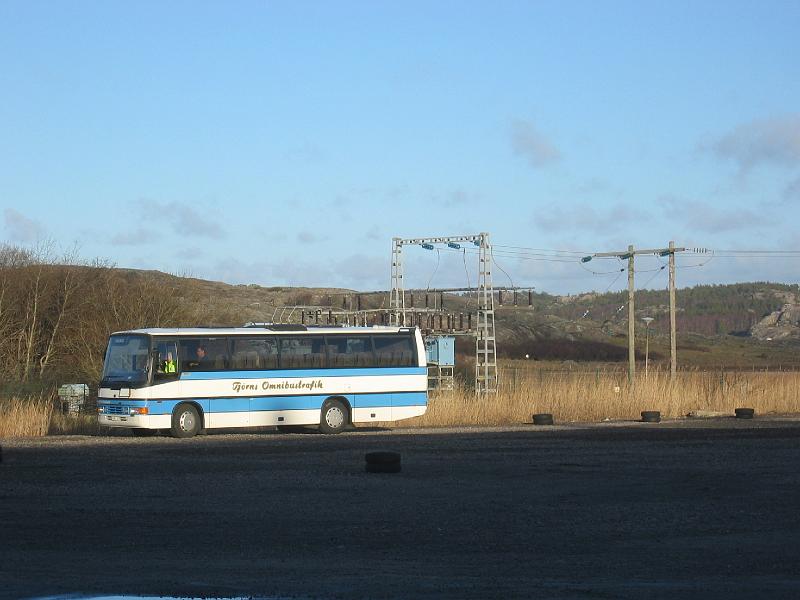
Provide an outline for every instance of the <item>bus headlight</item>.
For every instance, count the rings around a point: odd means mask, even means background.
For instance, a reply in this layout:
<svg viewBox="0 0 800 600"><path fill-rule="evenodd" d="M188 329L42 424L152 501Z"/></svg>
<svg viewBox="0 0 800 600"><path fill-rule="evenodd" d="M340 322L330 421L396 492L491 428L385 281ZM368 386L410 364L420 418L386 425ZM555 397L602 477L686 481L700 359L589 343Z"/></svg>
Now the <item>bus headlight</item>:
<svg viewBox="0 0 800 600"><path fill-rule="evenodd" d="M148 413L148 408L146 407L131 407L129 412L130 416L143 415L147 415Z"/></svg>

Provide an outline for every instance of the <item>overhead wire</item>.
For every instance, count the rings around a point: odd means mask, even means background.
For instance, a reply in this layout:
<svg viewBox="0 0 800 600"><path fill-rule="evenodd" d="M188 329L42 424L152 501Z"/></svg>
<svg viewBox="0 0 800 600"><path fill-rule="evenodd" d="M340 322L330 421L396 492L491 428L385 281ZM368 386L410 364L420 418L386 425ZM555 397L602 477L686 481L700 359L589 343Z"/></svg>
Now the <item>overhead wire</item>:
<svg viewBox="0 0 800 600"><path fill-rule="evenodd" d="M688 265L680 265L676 264L675 268L678 269L699 268L704 266L713 260L717 256L712 252L708 259L700 263Z"/></svg>
<svg viewBox="0 0 800 600"><path fill-rule="evenodd" d="M514 289L515 288L513 280L509 274L498 264L494 257L494 253L492 249L490 249L490 254L492 262L504 273L509 280L512 289Z"/></svg>
<svg viewBox="0 0 800 600"><path fill-rule="evenodd" d="M434 270L429 279L427 283L426 288L428 291L430 288L430 284L433 278L438 270L440 261L440 255L438 247L436 250L437 256L436 264Z"/></svg>
<svg viewBox="0 0 800 600"><path fill-rule="evenodd" d="M499 256L509 258L517 258L521 260L534 260L548 262L572 263L576 260L574 258L560 257L554 257L547 255L535 256L537 255L529 255L522 253L507 253L502 251L497 253ZM477 255L479 251L475 250L461 249L462 251L473 255ZM441 248L442 251L458 252L458 249L445 248Z"/></svg>
<svg viewBox="0 0 800 600"><path fill-rule="evenodd" d="M506 245L502 245L494 244L493 247L498 248L506 248L516 250L524 250L536 252L542 252L566 254L572 254L584 256L593 253L588 251L566 250L535 248L516 246Z"/></svg>
<svg viewBox="0 0 800 600"><path fill-rule="evenodd" d="M471 290L471 284L469 275L469 271L467 267L466 260L466 249L463 249L462 256L467 282L467 288ZM471 294L467 293L466 311L469 311L470 307L470 295Z"/></svg>
<svg viewBox="0 0 800 600"><path fill-rule="evenodd" d="M654 274L641 286L640 285L640 289L646 289L647 286L662 272L663 272L666 267L666 265L662 265L662 266L658 268Z"/></svg>

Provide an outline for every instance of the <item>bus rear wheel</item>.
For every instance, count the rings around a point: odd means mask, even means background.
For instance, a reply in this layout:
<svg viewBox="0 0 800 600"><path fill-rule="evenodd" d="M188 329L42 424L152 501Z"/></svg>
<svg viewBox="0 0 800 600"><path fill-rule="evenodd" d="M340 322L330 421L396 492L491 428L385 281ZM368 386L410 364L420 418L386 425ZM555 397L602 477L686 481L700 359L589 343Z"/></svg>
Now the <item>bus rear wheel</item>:
<svg viewBox="0 0 800 600"><path fill-rule="evenodd" d="M199 415L195 407L189 404L181 404L173 411L172 420L171 432L174 437L181 438L189 438L195 436L201 428Z"/></svg>
<svg viewBox="0 0 800 600"><path fill-rule="evenodd" d="M320 431L327 434L335 434L339 433L345 429L349 421L349 414L345 405L339 399L330 399L322 406L320 425Z"/></svg>

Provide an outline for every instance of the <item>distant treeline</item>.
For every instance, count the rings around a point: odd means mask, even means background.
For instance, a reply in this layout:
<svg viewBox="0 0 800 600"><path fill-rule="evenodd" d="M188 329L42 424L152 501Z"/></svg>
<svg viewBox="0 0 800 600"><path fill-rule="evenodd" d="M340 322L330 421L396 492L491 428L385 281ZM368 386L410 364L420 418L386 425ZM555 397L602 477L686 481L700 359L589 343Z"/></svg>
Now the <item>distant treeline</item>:
<svg viewBox="0 0 800 600"><path fill-rule="evenodd" d="M178 278L116 269L102 262L80 263L74 254L55 256L46 245L32 250L6 244L0 246L0 379L3 387L36 382L53 382L60 378L92 382L99 380L108 335L113 331L150 326L173 326L198 323L209 318L203 313L203 304L191 297Z"/></svg>
<svg viewBox="0 0 800 600"><path fill-rule="evenodd" d="M707 335L731 334L736 335L746 334L752 326L768 314L781 308L788 297L792 297L798 290L796 285L757 282L725 285L703 285L677 290L677 329L682 332L691 332ZM550 314L577 321L589 309L588 318L598 322L619 320L618 308L627 303L627 292L616 292L583 297L567 303L551 303L545 310ZM636 290L636 314L646 313L656 318L651 327L660 333L669 333L668 311L669 299L667 290Z"/></svg>

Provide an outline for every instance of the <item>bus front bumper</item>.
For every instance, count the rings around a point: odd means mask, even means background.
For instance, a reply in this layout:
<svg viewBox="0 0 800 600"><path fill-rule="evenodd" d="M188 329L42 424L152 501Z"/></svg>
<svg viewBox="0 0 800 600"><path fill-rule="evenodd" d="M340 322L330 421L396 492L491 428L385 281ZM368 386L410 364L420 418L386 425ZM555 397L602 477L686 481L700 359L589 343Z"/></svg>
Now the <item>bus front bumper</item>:
<svg viewBox="0 0 800 600"><path fill-rule="evenodd" d="M150 415L140 415L108 414L99 413L98 416L98 421L100 425L115 427L129 427L150 428Z"/></svg>
<svg viewBox="0 0 800 600"><path fill-rule="evenodd" d="M148 429L169 429L171 426L171 415L137 415L133 416L127 415L106 415L101 413L98 416L98 423L103 426L114 427L139 428Z"/></svg>

